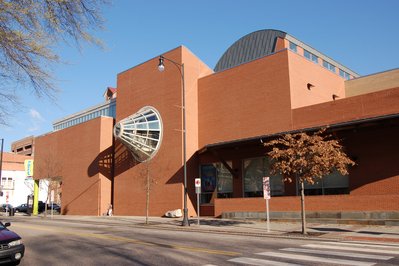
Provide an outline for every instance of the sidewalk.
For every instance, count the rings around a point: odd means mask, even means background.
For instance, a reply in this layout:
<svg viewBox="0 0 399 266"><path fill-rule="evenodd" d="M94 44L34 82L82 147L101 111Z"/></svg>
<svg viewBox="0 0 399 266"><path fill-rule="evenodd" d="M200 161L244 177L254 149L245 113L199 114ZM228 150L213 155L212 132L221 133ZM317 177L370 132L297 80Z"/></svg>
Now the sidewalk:
<svg viewBox="0 0 399 266"><path fill-rule="evenodd" d="M297 238L344 241L378 242L386 244L399 244L399 226L366 226L362 225L307 223L308 235L301 235L301 223L270 222L270 232L267 231L267 223L264 221L242 220L235 220L212 218L208 217L200 218L200 225L197 224L197 218L190 218L190 226L181 226L182 218L149 217L149 224L145 224L145 217L131 216L85 216L63 215L55 215L51 218L49 214L45 219L42 215L37 217L21 216L15 216L15 219L44 219L63 220L81 222L87 221L93 223L115 225L122 224L126 226L149 228L154 228L163 230L180 231L190 231L220 234L229 234L253 236L264 237Z"/></svg>

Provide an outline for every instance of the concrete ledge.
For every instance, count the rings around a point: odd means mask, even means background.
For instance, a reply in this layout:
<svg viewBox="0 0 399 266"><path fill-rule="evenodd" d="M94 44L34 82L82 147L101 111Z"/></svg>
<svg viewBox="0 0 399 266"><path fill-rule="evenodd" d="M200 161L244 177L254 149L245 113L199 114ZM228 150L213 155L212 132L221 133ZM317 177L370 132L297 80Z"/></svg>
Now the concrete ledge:
<svg viewBox="0 0 399 266"><path fill-rule="evenodd" d="M392 211L392 212L311 212L306 212L306 219L308 222L317 223L340 224L351 224L374 225L380 225L399 226L399 212ZM247 219L266 220L266 212L227 212L222 214L222 218L227 219ZM269 212L270 219L274 221L289 222L301 222L301 212Z"/></svg>

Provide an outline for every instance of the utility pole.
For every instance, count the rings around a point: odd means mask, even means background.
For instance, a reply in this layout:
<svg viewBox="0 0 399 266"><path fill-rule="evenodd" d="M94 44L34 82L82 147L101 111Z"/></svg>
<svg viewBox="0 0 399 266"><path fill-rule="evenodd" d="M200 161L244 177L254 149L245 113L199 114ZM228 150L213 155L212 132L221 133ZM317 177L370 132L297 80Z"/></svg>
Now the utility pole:
<svg viewBox="0 0 399 266"><path fill-rule="evenodd" d="M2 179L1 180L2 176L2 172L3 156L3 148L4 140L2 137L1 142L1 146L0 161L0 183ZM0 196L3 196L2 186L0 186Z"/></svg>

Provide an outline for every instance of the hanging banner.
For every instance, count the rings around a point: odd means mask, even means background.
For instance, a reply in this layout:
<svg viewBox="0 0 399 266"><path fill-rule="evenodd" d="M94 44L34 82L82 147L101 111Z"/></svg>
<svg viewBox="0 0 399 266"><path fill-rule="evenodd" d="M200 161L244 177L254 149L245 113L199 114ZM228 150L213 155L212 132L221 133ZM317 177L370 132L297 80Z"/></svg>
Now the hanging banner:
<svg viewBox="0 0 399 266"><path fill-rule="evenodd" d="M32 159L28 159L24 161L25 173L27 177L32 177L33 175L33 168L34 160Z"/></svg>

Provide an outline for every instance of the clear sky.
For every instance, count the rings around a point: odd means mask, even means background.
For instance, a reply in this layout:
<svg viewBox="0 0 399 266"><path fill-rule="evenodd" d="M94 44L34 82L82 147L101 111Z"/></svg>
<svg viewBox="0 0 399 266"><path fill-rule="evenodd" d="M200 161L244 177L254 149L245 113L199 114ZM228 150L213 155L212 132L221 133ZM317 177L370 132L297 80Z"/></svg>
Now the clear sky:
<svg viewBox="0 0 399 266"><path fill-rule="evenodd" d="M103 102L102 95L108 86L115 87L117 74L183 44L212 69L226 49L240 38L254 31L265 29L275 29L284 31L332 58L361 75L366 75L399 67L399 0L337 0L333 1L321 0L286 0L282 1L270 0L177 0L165 1L113 0L112 5L104 9L105 31L97 32L96 36L102 39L106 47L105 49L85 45L81 51L73 47L62 45L57 47L62 59L68 63L54 67L54 74L58 81L58 86L61 91L56 102L45 99L36 99L30 87L20 92L20 98L24 105L9 121L10 127L0 126L0 137L5 139L4 151L10 151L12 142L31 135L37 136L51 131L53 121Z"/></svg>

